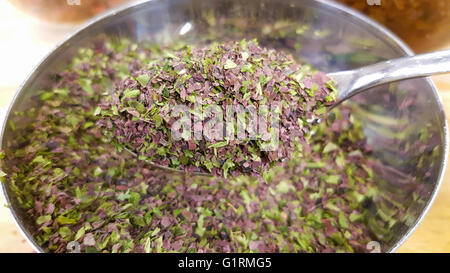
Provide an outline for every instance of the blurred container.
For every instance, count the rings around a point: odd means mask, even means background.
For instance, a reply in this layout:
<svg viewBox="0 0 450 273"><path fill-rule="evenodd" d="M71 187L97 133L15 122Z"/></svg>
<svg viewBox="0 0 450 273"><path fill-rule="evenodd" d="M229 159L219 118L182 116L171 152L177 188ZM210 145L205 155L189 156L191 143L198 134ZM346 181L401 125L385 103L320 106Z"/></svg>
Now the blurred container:
<svg viewBox="0 0 450 273"><path fill-rule="evenodd" d="M97 14L105 11L108 9L130 1L131 0L9 0L12 4L21 10L45 21L60 23L78 23L90 18Z"/></svg>
<svg viewBox="0 0 450 273"><path fill-rule="evenodd" d="M106 36L128 38L134 41L150 40L159 45L179 41L189 44L203 44L211 42L257 38L263 46L283 50L323 71L340 71L370 64L383 60L410 55L409 50L398 39L351 10L344 9L332 2L309 0L148 0L136 5L110 14L79 31L53 51L32 73L17 92L8 114L6 123L16 126L4 126L0 131L0 145L2 150L13 148L11 141L27 133L34 123L24 115L17 114L39 106L38 91L49 88L51 76L61 69L80 47L91 46ZM377 194L363 202L368 209L367 219L364 223L376 242L380 243L381 251L394 251L409 235L423 218L431 204L440 186L447 161L448 140L447 125L441 102L433 84L427 79L419 78L382 86L359 95L347 102L355 118L363 124L364 133L372 150L372 156L383 165L374 175ZM21 230L39 253L45 251L32 236L36 230L35 222L20 205L11 183L0 183L0 188L5 192L6 200ZM13 167L14 161L3 161ZM190 25L188 32L179 31ZM415 145L420 138L424 144Z"/></svg>
<svg viewBox="0 0 450 273"><path fill-rule="evenodd" d="M366 14L380 23L386 26L398 35L412 47L415 52L422 52L434 50L450 46L450 0L336 0L354 8Z"/></svg>

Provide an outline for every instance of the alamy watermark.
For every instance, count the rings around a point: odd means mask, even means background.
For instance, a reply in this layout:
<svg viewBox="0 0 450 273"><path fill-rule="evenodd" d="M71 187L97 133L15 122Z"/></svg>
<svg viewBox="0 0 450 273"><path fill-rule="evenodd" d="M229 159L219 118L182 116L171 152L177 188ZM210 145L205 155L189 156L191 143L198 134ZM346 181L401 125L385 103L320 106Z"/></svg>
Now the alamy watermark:
<svg viewBox="0 0 450 273"><path fill-rule="evenodd" d="M76 6L74 5L78 6L81 5L81 0L66 0L67 4L71 6Z"/></svg>
<svg viewBox="0 0 450 273"><path fill-rule="evenodd" d="M81 251L81 247L79 242L75 241L71 241L67 244L66 249L69 253L80 253Z"/></svg>
<svg viewBox="0 0 450 273"><path fill-rule="evenodd" d="M371 6L380 6L381 4L381 0L366 0L366 3Z"/></svg>
<svg viewBox="0 0 450 273"><path fill-rule="evenodd" d="M271 103L270 106L262 104L257 106L253 105L232 104L226 105L204 105L201 101L197 101L193 108L182 104L176 105L171 109L170 117L175 119L171 126L171 135L173 140L178 141L182 140L187 141L192 139L200 141L204 139L209 142L235 141L240 142L244 142L250 140L256 140L261 141L261 151L275 151L278 147L280 135L280 116L282 112L281 104L277 102Z"/></svg>
<svg viewBox="0 0 450 273"><path fill-rule="evenodd" d="M377 241L370 241L366 246L366 250L370 253L381 253L381 246L379 242ZM79 243L76 241L70 241L67 245L67 247L66 248L69 253L80 253L80 243Z"/></svg>
<svg viewBox="0 0 450 273"><path fill-rule="evenodd" d="M370 241L366 246L366 250L370 251L368 252L371 253L381 253L381 246L379 242L377 241Z"/></svg>

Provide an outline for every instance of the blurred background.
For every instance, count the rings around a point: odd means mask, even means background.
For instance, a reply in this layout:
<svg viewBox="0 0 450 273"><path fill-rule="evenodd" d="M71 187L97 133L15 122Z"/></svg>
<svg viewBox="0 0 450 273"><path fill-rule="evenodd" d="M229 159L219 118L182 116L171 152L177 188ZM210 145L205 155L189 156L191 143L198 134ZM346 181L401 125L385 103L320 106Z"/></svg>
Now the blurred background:
<svg viewBox="0 0 450 273"><path fill-rule="evenodd" d="M99 14L131 0L0 0L0 69L0 123L3 122L3 116L16 90L31 71L56 45L78 28L87 20ZM450 0L335 0L358 10L384 25L400 37L417 53L422 53L442 49L450 48ZM414 233L397 252L450 252L450 170L447 170L442 187L434 204L422 223ZM0 252L31 252L32 248L26 243L5 206L5 202L0 195ZM443 101L448 118L450 111L450 74L433 77Z"/></svg>
<svg viewBox="0 0 450 273"><path fill-rule="evenodd" d="M417 53L421 53L438 49L449 45L450 41L450 36L449 32L450 26L450 1L446 0L351 0L337 0L363 13L387 27L401 38Z"/></svg>

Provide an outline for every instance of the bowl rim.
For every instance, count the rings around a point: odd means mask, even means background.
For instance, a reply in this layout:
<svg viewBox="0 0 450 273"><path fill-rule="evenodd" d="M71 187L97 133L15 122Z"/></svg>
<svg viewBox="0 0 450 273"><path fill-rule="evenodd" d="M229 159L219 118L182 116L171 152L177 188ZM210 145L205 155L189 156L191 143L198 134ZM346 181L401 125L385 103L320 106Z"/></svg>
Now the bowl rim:
<svg viewBox="0 0 450 273"><path fill-rule="evenodd" d="M55 55L64 50L66 45L70 44L71 40L81 35L89 29L119 14L127 12L142 5L150 5L165 1L163 0L133 0L133 1L123 4L95 16L84 23L53 47L30 72L25 78L17 89L6 111L5 118L0 131L0 147L3 147L3 136L6 129L8 118L17 102L25 91L25 87L30 83L44 65ZM443 158L440 171L435 186L427 203L421 213L413 225L387 252L395 252L414 232L423 220L434 202L442 184L447 164L449 149L449 136L448 125L442 101L434 83L429 76L424 78L432 91L439 108L440 117L443 121L444 146ZM334 9L350 16L362 22L370 27L369 31L378 36L382 33L383 38L391 43L391 46L395 46L398 51L405 56L412 56L414 53L409 46L391 31L384 26L358 11L340 3L327 0L308 0L310 3L315 2L319 5L325 6L325 8ZM9 211L13 218L18 229L27 242L31 245L35 252L42 253L46 252L35 240L33 236L24 226L12 206L8 206ZM1 183L0 191L8 205L11 204L6 188L6 183ZM285 0L288 1L300 1L298 0ZM173 1L181 1L179 0L170 0Z"/></svg>

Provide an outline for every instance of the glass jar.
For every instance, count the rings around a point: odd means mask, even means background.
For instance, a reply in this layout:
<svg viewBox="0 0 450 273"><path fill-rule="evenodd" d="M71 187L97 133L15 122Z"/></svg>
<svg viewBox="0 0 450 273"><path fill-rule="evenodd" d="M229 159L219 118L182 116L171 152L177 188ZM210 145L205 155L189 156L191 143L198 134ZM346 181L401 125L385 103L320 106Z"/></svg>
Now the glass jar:
<svg viewBox="0 0 450 273"><path fill-rule="evenodd" d="M336 0L364 13L390 29L403 39L415 52L422 52L434 50L450 46L450 0Z"/></svg>

